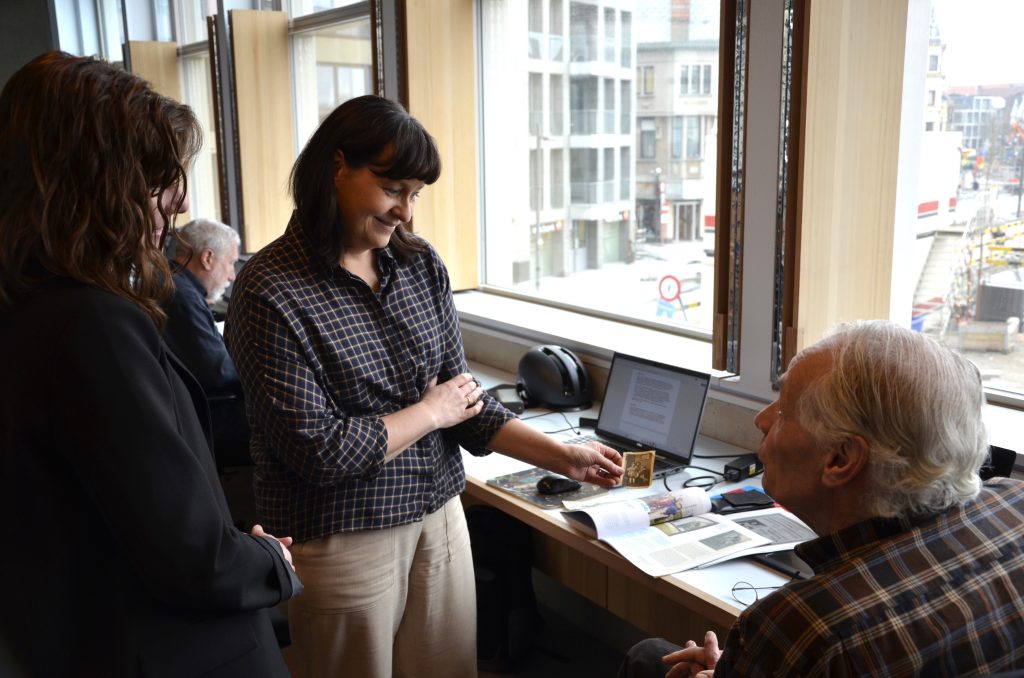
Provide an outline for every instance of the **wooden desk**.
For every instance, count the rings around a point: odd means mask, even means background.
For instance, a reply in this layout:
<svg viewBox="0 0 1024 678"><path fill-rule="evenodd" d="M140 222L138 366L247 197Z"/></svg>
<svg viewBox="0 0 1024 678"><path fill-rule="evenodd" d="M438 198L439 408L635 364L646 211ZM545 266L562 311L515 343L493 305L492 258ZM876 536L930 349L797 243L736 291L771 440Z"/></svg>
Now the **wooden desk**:
<svg viewBox="0 0 1024 678"><path fill-rule="evenodd" d="M466 504L483 503L494 507L525 523L533 530L535 567L562 584L653 636L660 636L681 644L690 639L701 640L707 630L714 630L722 640L742 608L730 596L732 586L741 580L757 586L778 586L788 581L785 577L759 564L743 559L661 578L646 575L610 548L572 528L557 511L546 511L510 493L486 484L488 478L529 468L527 464L496 454L481 458L464 453L467 472L467 487L462 499ZM699 438L696 447L697 454L741 454L745 451L714 440ZM542 430L553 430L565 426L558 414L528 421ZM693 460L700 466L721 467L725 460ZM670 476L670 486L674 489L682 484L685 475ZM717 489L732 489L738 485L720 485ZM570 414L574 423L578 414Z"/></svg>

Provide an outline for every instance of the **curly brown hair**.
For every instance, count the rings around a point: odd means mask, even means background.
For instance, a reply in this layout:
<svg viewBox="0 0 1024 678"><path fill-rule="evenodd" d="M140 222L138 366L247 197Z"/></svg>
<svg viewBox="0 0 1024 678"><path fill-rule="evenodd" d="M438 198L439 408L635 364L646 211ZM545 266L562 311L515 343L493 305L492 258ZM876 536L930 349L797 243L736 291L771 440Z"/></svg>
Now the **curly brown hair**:
<svg viewBox="0 0 1024 678"><path fill-rule="evenodd" d="M138 305L159 327L165 319L159 305L171 291L171 276L161 248L172 226L167 207L155 198L179 183L186 189L186 168L201 146L201 130L190 108L154 92L147 82L107 62L54 51L35 58L12 76L0 95L0 307L10 307L17 298L50 278L67 277L108 290ZM161 242L155 244L154 201L164 222Z"/></svg>

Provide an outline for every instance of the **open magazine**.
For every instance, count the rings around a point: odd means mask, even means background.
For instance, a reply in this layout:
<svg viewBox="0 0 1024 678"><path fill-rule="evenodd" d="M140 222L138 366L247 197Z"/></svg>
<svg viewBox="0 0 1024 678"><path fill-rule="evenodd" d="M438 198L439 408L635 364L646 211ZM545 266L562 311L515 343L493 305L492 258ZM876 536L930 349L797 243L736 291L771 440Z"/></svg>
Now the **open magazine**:
<svg viewBox="0 0 1024 678"><path fill-rule="evenodd" d="M565 502L564 516L569 524L606 543L644 572L652 576L663 576L747 555L787 549L816 535L803 522L784 509L776 507L726 516L711 513L711 501L706 492L698 488L688 488L666 493L656 494L620 501Z"/></svg>

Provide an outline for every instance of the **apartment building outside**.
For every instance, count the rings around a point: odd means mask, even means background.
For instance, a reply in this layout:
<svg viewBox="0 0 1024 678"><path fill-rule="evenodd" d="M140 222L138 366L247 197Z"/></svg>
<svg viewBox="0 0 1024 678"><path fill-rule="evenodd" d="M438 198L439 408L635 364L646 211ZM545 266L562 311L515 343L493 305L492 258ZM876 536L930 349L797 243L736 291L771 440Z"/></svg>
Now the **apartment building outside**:
<svg viewBox="0 0 1024 678"><path fill-rule="evenodd" d="M635 47L632 30L632 0L531 0L487 3L483 21L488 54L502 55L491 63L485 55L484 72L486 182L502 182L501 191L490 191L486 234L487 280L493 284L538 283L543 278L599 268L605 263L626 261L632 256L634 223L634 80Z"/></svg>
<svg viewBox="0 0 1024 678"><path fill-rule="evenodd" d="M700 0L641 0L638 4L638 23L641 28L637 44L637 202L641 237L649 242L700 241L715 225L716 156L718 99L719 3Z"/></svg>

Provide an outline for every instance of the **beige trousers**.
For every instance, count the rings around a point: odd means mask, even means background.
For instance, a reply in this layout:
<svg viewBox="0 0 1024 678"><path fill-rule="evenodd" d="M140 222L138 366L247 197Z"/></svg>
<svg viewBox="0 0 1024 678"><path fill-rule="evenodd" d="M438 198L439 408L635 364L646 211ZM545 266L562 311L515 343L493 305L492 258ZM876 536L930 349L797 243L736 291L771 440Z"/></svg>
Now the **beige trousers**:
<svg viewBox="0 0 1024 678"><path fill-rule="evenodd" d="M460 678L476 676L476 613L474 572L465 517L458 496L420 522L383 530L342 533L295 545L291 549L297 573L306 589L289 603L289 619L292 642L289 665L298 678L382 678L399 677Z"/></svg>

